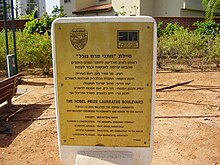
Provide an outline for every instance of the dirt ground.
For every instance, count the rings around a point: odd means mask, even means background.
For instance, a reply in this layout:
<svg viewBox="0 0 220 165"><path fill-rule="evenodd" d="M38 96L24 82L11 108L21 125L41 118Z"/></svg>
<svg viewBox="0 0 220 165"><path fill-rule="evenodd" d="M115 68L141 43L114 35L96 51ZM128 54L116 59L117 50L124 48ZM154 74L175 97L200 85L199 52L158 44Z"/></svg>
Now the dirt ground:
<svg viewBox="0 0 220 165"><path fill-rule="evenodd" d="M195 80L189 84L160 92L157 92L154 137L154 151L152 165L220 165L220 72L205 72L175 73L161 72L157 74L157 89L166 86L186 81ZM31 76L23 76L24 83L19 86L19 90L26 93L17 97L13 102L14 106L10 108L4 106L0 107L0 117L3 117L8 121L3 124L12 131L12 135L0 134L0 165L62 165L59 159L57 140L57 136L54 99L53 78L43 78ZM5 117L6 112L11 112L9 116Z"/></svg>

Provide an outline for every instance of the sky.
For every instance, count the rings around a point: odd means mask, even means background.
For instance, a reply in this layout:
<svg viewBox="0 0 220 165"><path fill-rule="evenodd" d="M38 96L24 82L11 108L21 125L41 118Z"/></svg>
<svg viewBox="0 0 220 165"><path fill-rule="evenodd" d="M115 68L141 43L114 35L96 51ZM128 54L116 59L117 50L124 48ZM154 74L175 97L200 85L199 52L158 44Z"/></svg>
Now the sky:
<svg viewBox="0 0 220 165"><path fill-rule="evenodd" d="M51 13L53 9L53 6L57 6L55 5L60 6L60 0L46 0L46 10L48 14L52 14Z"/></svg>

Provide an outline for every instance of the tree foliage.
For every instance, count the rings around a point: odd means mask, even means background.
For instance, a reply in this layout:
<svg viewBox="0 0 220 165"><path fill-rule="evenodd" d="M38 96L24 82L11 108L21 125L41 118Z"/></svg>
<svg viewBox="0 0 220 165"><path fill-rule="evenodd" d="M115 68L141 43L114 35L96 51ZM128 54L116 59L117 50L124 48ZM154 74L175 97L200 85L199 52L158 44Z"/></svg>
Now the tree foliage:
<svg viewBox="0 0 220 165"><path fill-rule="evenodd" d="M205 9L205 14L206 20L211 21L212 21L214 17L214 13L216 12L219 7L220 9L220 0L202 0L202 4Z"/></svg>
<svg viewBox="0 0 220 165"><path fill-rule="evenodd" d="M220 30L220 24L216 23L212 21L208 21L204 22L197 22L192 25L196 26L196 28L195 33L199 33L201 35L209 37L213 39L213 38L219 34Z"/></svg>
<svg viewBox="0 0 220 165"><path fill-rule="evenodd" d="M25 33L34 34L34 33L45 34L51 35L51 26L53 21L57 18L61 17L65 17L64 11L62 6L59 8L58 6L54 6L54 8L52 12L52 15L50 16L46 13L44 13L42 17L39 19L34 17L35 15L35 11L32 11L34 12L30 14L30 21L26 23L24 31Z"/></svg>

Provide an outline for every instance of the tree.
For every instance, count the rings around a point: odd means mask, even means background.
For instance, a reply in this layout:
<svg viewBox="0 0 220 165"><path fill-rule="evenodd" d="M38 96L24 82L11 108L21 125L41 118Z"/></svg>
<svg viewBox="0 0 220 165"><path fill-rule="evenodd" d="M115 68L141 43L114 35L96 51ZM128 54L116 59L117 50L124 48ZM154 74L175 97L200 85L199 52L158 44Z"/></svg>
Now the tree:
<svg viewBox="0 0 220 165"><path fill-rule="evenodd" d="M53 21L57 18L63 17L67 16L63 13L63 8L61 5L60 9L58 6L54 6L54 8L52 12L52 15L50 16L46 13L44 13L42 17L40 19L33 17L36 15L35 11L32 11L31 15L30 13L30 21L26 23L24 31L25 32L32 34L34 33L45 34L51 35L51 26Z"/></svg>
<svg viewBox="0 0 220 165"><path fill-rule="evenodd" d="M216 12L219 7L220 9L220 0L202 0L202 4L205 9L205 16L207 21L212 21L214 17L214 13Z"/></svg>
<svg viewBox="0 0 220 165"><path fill-rule="evenodd" d="M57 6L53 6L52 17L52 18L56 19L55 18L65 17L66 15L64 12L63 6L60 6L60 8L56 5Z"/></svg>

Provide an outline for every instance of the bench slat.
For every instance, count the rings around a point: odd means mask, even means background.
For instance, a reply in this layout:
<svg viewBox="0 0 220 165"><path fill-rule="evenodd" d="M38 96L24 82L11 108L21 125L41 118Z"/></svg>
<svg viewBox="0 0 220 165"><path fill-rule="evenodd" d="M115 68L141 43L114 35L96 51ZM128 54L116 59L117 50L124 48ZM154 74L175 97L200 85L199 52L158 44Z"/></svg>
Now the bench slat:
<svg viewBox="0 0 220 165"><path fill-rule="evenodd" d="M0 99L0 103L2 103L11 99L12 99L13 96L10 94L11 95L7 95Z"/></svg>
<svg viewBox="0 0 220 165"><path fill-rule="evenodd" d="M9 84L13 84L14 83L14 79L12 79L5 81L5 80L1 82L0 83L0 88L1 88Z"/></svg>
<svg viewBox="0 0 220 165"><path fill-rule="evenodd" d="M8 93L14 94L13 93L13 89L12 88L7 90L6 89L3 93L1 90L0 98L2 98L6 95L8 95Z"/></svg>
<svg viewBox="0 0 220 165"><path fill-rule="evenodd" d="M13 94L13 89L7 90L9 91L4 92L4 95L0 95L0 103L1 103L8 100L8 99L13 97L16 93L17 89L17 86L15 89L15 94Z"/></svg>
<svg viewBox="0 0 220 165"><path fill-rule="evenodd" d="M14 85L15 84L10 84L4 88L1 88L0 91L0 99L1 97L2 96L3 96L5 92L6 92L13 89Z"/></svg>
<svg viewBox="0 0 220 165"><path fill-rule="evenodd" d="M8 104L12 103L11 102L12 97L16 94L17 90L17 86L18 86L17 80L19 76L19 74L18 74L14 76L4 80L0 82L0 104L6 101L8 101Z"/></svg>

